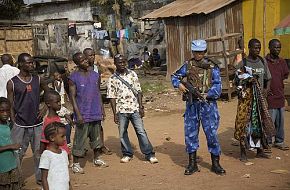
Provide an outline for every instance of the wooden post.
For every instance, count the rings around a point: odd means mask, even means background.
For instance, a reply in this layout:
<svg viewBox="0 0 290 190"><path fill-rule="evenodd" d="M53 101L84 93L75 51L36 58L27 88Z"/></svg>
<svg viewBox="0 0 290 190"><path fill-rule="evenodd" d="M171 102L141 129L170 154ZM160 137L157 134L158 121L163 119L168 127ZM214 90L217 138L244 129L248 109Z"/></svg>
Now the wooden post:
<svg viewBox="0 0 290 190"><path fill-rule="evenodd" d="M264 0L263 3L263 57L265 56L266 42L266 0Z"/></svg>
<svg viewBox="0 0 290 190"><path fill-rule="evenodd" d="M119 5L117 0L115 0L115 5L114 3L113 9L115 12L115 22L116 26L115 24L116 31L119 30L121 30L122 26L121 25L121 20L120 9L120 5ZM119 47L119 50L117 45L118 52L124 55L124 51L123 40L120 36Z"/></svg>
<svg viewBox="0 0 290 190"><path fill-rule="evenodd" d="M51 44L50 37L49 28L49 24L46 24L47 28L48 39L49 47L49 55L51 55L52 57Z"/></svg>
<svg viewBox="0 0 290 190"><path fill-rule="evenodd" d="M4 49L6 54L8 50L7 49L7 44L6 39L7 41L6 36L7 38L6 32L6 28L4 28Z"/></svg>
<svg viewBox="0 0 290 190"><path fill-rule="evenodd" d="M229 62L227 58L225 43L225 40L224 35L222 30L220 31L221 33L221 39L223 50L223 54L225 65L226 78L227 90L228 98L230 102L231 100L231 94L232 92L229 79L229 73L228 68Z"/></svg>
<svg viewBox="0 0 290 190"><path fill-rule="evenodd" d="M167 71L166 78L167 79L165 80L170 81L171 77L171 74L173 73L169 73L170 69L169 71L170 66L169 61L169 57L168 53L169 49L167 45L166 48L166 52L165 50L166 56ZM164 28L165 34L164 38L167 42L168 38L168 34L166 20L164 23Z"/></svg>
<svg viewBox="0 0 290 190"><path fill-rule="evenodd" d="M69 47L69 42L68 35L64 35L64 41L66 50L65 51L67 60L69 57L69 49L68 45ZM67 27L67 25L64 25L64 27Z"/></svg>
<svg viewBox="0 0 290 190"><path fill-rule="evenodd" d="M34 33L34 29L32 23L31 24L32 37L32 41L33 45L32 43L33 48L32 52L33 50L33 54L35 57L36 53L37 46L36 43L37 43Z"/></svg>

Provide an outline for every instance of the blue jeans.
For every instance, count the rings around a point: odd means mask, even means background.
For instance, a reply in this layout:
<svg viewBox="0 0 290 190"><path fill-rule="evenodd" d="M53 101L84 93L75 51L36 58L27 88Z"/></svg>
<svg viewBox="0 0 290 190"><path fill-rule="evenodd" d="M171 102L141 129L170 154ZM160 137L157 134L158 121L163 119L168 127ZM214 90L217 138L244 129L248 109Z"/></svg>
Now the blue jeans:
<svg viewBox="0 0 290 190"><path fill-rule="evenodd" d="M273 109L269 109L269 112L273 122L276 130L275 141L274 143L277 144L282 144L284 141L284 116L285 108L283 107L284 108ZM269 143L272 143L272 139L269 139Z"/></svg>
<svg viewBox="0 0 290 190"><path fill-rule="evenodd" d="M136 112L132 113L118 113L120 125L119 123L119 133L121 144L121 148L123 156L127 156L132 157L133 153L132 149L128 135L128 131L127 130L129 125L129 121L131 121L138 139L140 148L142 153L144 154L146 159L148 159L153 156L155 155L153 148L147 136L146 132L144 128L143 122L139 114L139 112Z"/></svg>

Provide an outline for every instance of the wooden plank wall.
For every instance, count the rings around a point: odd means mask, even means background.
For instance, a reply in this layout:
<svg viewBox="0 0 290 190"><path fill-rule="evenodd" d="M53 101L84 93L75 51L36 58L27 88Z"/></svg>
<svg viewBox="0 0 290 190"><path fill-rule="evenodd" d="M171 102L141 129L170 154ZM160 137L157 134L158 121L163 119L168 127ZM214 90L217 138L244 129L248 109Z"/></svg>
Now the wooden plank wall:
<svg viewBox="0 0 290 190"><path fill-rule="evenodd" d="M180 38L182 35L178 29L179 27L179 22L178 24L179 19L177 18L173 18L170 20L166 21L166 42L167 62L167 77L169 77L171 73L175 70L180 63L182 49L181 48L183 47L181 43L180 42Z"/></svg>
<svg viewBox="0 0 290 190"><path fill-rule="evenodd" d="M24 52L29 53L33 55L33 35L32 30L30 26L21 26L17 27L0 27L0 55L6 53L12 54L15 59L16 59L19 54Z"/></svg>
<svg viewBox="0 0 290 190"><path fill-rule="evenodd" d="M177 18L179 17L165 19L166 30L167 56L167 63L168 67L167 72L167 80L170 76L185 60L188 60L191 56L191 42L192 40L201 38L205 39L214 36L219 36L221 32L225 33L229 33L242 32L242 1L237 1L233 3L209 14L197 14L185 17ZM208 52L213 52L222 51L222 44L219 42L213 42L208 44ZM237 44L237 40L229 40L226 44L227 49L236 49Z"/></svg>

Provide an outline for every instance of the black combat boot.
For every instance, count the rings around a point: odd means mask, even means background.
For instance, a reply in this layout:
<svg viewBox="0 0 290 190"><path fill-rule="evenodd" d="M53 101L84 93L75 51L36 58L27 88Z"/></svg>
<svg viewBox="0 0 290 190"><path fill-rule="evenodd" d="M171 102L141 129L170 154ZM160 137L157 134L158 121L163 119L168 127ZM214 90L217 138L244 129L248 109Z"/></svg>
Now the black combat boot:
<svg viewBox="0 0 290 190"><path fill-rule="evenodd" d="M226 173L226 171L221 167L219 163L220 157L219 155L217 156L211 153L212 165L211 171L217 174L218 175L225 175Z"/></svg>
<svg viewBox="0 0 290 190"><path fill-rule="evenodd" d="M197 164L196 154L196 150L195 152L189 154L189 163L185 170L184 175L191 175L196 172L199 171Z"/></svg>

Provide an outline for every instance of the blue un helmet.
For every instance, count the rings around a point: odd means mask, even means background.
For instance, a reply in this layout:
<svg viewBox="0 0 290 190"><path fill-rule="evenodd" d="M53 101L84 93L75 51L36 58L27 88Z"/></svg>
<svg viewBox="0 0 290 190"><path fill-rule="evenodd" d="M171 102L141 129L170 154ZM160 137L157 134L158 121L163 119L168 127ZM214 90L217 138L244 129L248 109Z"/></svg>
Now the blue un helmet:
<svg viewBox="0 0 290 190"><path fill-rule="evenodd" d="M202 39L197 39L199 40L193 40L191 44L191 50L194 51L205 51L207 49L207 45L206 41Z"/></svg>

